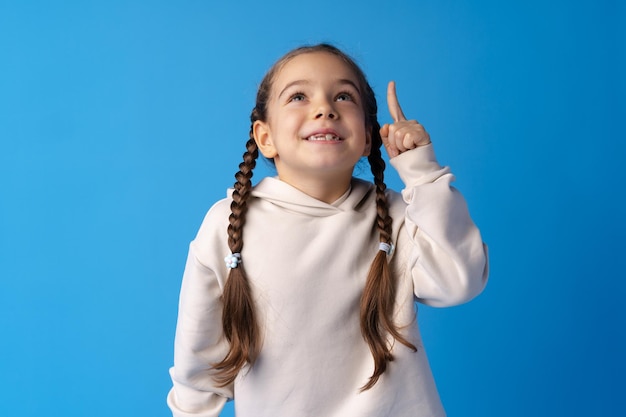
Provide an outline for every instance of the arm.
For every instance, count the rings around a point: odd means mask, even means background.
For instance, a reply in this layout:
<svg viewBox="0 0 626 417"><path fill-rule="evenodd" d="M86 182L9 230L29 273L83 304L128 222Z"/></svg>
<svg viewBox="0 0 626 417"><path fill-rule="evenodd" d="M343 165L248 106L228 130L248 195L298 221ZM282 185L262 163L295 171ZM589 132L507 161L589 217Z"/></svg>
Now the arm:
<svg viewBox="0 0 626 417"><path fill-rule="evenodd" d="M479 231L470 218L466 202L460 193L450 185L454 178L448 168L441 167L436 160L429 136L421 124L414 120L406 120L396 96L395 83L389 82L387 94L388 107L394 122L383 126L380 131L381 137L393 165L398 171L405 185L402 196L407 205L404 226L398 235L396 263L400 263L398 270L409 271L413 281L414 293L418 301L435 306L443 306L459 304L467 301L479 294L486 284L488 273L487 247L482 241Z"/></svg>
<svg viewBox="0 0 626 417"><path fill-rule="evenodd" d="M174 367L169 371L174 385L166 399L174 417L218 417L227 399L233 397L232 386L220 388L215 385L210 364L220 361L227 353L227 342L223 339L221 322L222 306L221 297L222 289L214 272L199 261L196 254L197 250L195 241L191 244L183 279L180 296L178 319L176 333Z"/></svg>
<svg viewBox="0 0 626 417"><path fill-rule="evenodd" d="M391 164L397 169L406 186L402 193L402 197L406 203L404 227L399 231L397 261L404 263L405 273L409 273L413 282L414 294L420 302L434 306L450 306L468 301L480 293L486 284L488 273L487 247L483 242L479 231L471 219L464 198L455 188L450 185L454 178L447 167L441 167L436 161L432 145L426 145L403 153L391 160Z"/></svg>

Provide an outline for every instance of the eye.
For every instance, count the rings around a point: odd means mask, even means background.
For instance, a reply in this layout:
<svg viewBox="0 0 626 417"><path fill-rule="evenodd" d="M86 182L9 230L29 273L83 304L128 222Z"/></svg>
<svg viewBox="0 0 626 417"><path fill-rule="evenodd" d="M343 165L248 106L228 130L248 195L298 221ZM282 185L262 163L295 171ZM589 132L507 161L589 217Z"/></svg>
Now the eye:
<svg viewBox="0 0 626 417"><path fill-rule="evenodd" d="M349 92L342 92L338 94L336 98L337 101L355 101L354 95Z"/></svg>
<svg viewBox="0 0 626 417"><path fill-rule="evenodd" d="M301 101L305 100L306 97L305 97L304 93L300 92L296 92L290 96L288 101L290 102L295 101Z"/></svg>

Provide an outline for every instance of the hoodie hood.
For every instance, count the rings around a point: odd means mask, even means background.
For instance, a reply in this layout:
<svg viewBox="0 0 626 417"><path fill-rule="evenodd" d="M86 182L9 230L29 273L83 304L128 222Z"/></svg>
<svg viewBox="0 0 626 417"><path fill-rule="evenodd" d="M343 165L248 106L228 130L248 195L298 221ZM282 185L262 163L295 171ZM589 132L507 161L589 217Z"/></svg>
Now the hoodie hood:
<svg viewBox="0 0 626 417"><path fill-rule="evenodd" d="M352 179L351 186L347 196L340 198L339 203L335 205L326 203L310 196L275 177L266 177L253 187L251 194L252 198L257 198L291 211L304 214L310 216L321 217L330 216L338 213L355 210L359 210L367 200L375 195L375 189L373 184L366 181L355 178Z"/></svg>

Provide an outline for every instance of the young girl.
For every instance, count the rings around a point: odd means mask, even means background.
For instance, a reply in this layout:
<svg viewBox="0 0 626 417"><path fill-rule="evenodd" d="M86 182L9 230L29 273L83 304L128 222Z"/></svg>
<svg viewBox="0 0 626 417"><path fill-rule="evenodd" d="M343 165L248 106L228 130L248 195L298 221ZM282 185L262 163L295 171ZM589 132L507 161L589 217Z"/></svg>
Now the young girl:
<svg viewBox="0 0 626 417"><path fill-rule="evenodd" d="M437 163L428 134L418 122L405 119L396 97L394 83L389 84L387 98L393 123L379 126L375 96L360 68L348 56L328 44L293 49L272 67L260 85L252 115L250 135L231 196L215 204L208 212L190 249L182 284L175 347L175 363L170 372L174 385L167 399L174 416L218 416L227 399L235 399L236 416L316 416L445 416L433 379L417 326L415 300L433 306L448 306L466 302L481 292L487 280L487 255L479 231L470 219L463 197L450 185L454 175ZM385 147L406 186L401 194L386 190L381 145ZM259 151L274 162L278 177L265 178L253 187L250 181ZM363 155L368 157L375 184L351 177L355 165Z"/></svg>

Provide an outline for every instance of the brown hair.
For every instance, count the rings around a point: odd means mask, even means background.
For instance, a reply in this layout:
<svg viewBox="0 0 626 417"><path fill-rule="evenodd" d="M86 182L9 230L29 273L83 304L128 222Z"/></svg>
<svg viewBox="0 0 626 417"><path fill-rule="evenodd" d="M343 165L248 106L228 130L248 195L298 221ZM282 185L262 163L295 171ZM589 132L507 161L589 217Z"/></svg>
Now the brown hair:
<svg viewBox="0 0 626 417"><path fill-rule="evenodd" d="M251 124L258 120L267 121L267 106L273 81L285 64L298 55L317 52L326 52L341 58L357 77L363 97L363 104L367 129L371 129L372 147L368 158L376 187L376 206L377 212L376 225L379 231L380 242L391 243L392 224L385 192L384 173L385 166L380 149L382 145L377 118L377 105L375 95L362 70L350 57L332 45L320 44L294 49L278 60L265 76L258 89L256 103L251 115ZM213 365L218 383L225 385L233 382L241 368L248 364L253 365L261 350L260 331L256 318L250 285L242 263L231 269L224 288L222 326L230 347L226 357L220 362ZM370 268L361 300L360 313L361 332L371 351L374 361L374 371L369 380L361 389L366 390L374 386L387 367L387 363L394 359L386 339L388 333L399 342L416 351L416 347L401 335L392 318L395 298L395 285L385 251L378 250ZM228 230L228 244L232 253L240 253L243 246L243 230L247 208L247 202L252 186L251 180L258 156L258 150L251 127L243 159L236 174Z"/></svg>

